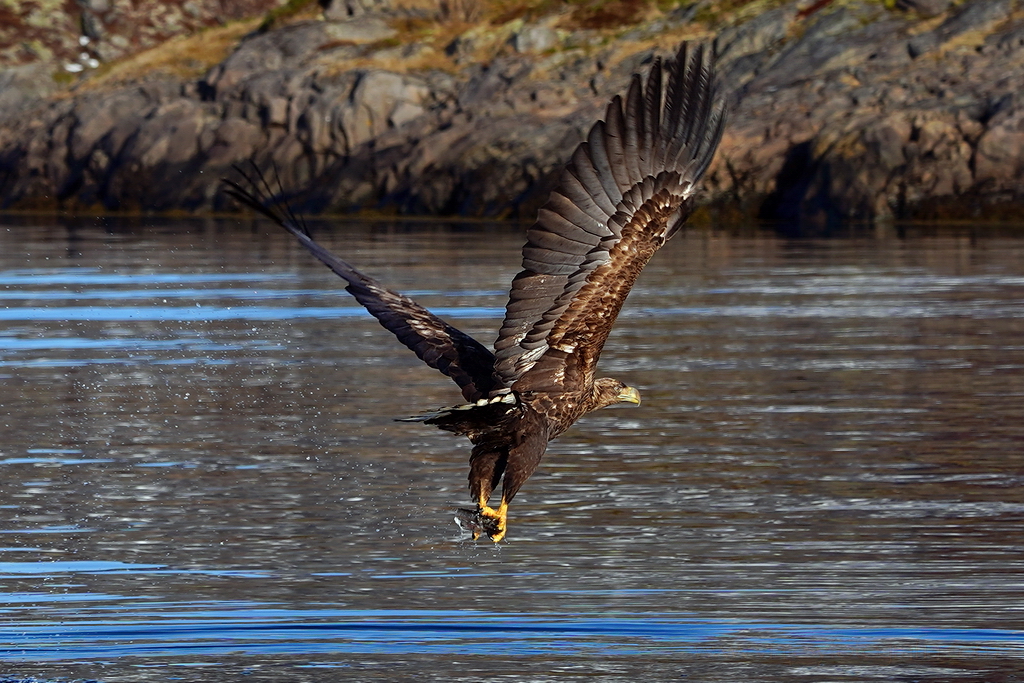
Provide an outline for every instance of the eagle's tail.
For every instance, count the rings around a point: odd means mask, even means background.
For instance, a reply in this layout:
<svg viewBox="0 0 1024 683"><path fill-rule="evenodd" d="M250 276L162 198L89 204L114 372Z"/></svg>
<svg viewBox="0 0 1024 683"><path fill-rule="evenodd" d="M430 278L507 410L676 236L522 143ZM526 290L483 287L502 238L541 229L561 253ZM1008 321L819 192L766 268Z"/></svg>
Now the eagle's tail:
<svg viewBox="0 0 1024 683"><path fill-rule="evenodd" d="M483 417L483 411L490 415L496 410L499 415L507 413L510 406L515 406L519 400L511 392L488 398L484 398L472 403L458 405L427 412L418 415L397 419L397 421L410 422L422 422L428 424L433 424L450 431L460 431L446 426L449 422L456 423L464 421L470 418L469 411L474 411L472 418Z"/></svg>

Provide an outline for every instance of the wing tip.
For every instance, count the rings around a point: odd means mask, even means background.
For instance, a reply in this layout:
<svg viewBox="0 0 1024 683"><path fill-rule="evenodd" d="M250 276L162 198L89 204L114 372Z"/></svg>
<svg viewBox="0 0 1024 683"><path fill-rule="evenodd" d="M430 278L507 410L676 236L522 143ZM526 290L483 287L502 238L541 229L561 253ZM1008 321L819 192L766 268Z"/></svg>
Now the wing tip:
<svg viewBox="0 0 1024 683"><path fill-rule="evenodd" d="M249 172L239 164L233 164L232 169L245 180L245 185L231 178L223 177L221 181L224 193L246 207L268 218L295 235L312 239L310 231L303 218L295 213L285 197L285 191L276 164L273 167L277 190L275 191L267 175L254 161L249 160Z"/></svg>

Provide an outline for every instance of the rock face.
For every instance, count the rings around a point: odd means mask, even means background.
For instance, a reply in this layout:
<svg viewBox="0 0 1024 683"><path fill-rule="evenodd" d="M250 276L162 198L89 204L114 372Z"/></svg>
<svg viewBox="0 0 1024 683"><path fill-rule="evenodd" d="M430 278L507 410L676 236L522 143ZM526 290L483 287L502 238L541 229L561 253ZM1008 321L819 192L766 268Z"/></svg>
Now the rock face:
<svg viewBox="0 0 1024 683"><path fill-rule="evenodd" d="M668 53L694 14L680 10L637 25L612 44L595 43L595 31L565 31L549 18L505 26L504 47L485 63L472 58L484 35L469 29L446 45L446 70L426 45L399 39L393 10L385 0L335 0L324 5L327 20L305 21L246 37L229 57L196 82L162 78L59 97L24 71L0 72L0 206L170 210L226 209L234 206L219 191L219 178L247 160L275 171L291 200L303 211L371 210L419 214L508 215L531 219L559 169L611 95L624 91L632 74L653 58L655 39ZM1001 216L1024 205L1024 18L1015 0L966 0L961 3L901 0L896 11L875 3L789 2L718 31L720 71L731 100L730 123L707 180L709 202L729 212L819 225L838 221L941 216Z"/></svg>
<svg viewBox="0 0 1024 683"><path fill-rule="evenodd" d="M760 202L760 216L821 223L844 219L998 215L1003 207L1018 205L1024 193L1019 152L1024 141L1024 128L1015 128L1024 111L1017 95L1024 83L1024 22L1013 18L1014 3L1008 0L966 2L928 31L915 32L920 26L866 5L842 8L811 20L802 37L774 52L756 52L748 65L740 58L745 73L730 72L732 83L745 81L736 92L735 114L715 175L716 189Z"/></svg>

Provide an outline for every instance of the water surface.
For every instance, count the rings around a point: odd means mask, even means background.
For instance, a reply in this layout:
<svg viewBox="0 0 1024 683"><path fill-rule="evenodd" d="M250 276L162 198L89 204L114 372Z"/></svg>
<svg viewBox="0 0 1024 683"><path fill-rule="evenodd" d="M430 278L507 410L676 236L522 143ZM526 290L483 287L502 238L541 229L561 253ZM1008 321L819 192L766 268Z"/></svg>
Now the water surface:
<svg viewBox="0 0 1024 683"><path fill-rule="evenodd" d="M464 504L469 442L397 418L459 401L456 386L401 347L340 288L337 278L267 224L236 221L48 221L11 217L0 234L0 676L84 677L108 681L554 680L851 681L1024 681L1024 229L914 228L823 239L788 239L770 231L693 231L675 238L643 273L605 350L601 370L640 388L644 404L595 412L559 439L512 506L508 541L497 546L469 541L454 524L452 510ZM490 345L500 321L508 283L518 268L521 231L504 225L315 224L322 242Z"/></svg>

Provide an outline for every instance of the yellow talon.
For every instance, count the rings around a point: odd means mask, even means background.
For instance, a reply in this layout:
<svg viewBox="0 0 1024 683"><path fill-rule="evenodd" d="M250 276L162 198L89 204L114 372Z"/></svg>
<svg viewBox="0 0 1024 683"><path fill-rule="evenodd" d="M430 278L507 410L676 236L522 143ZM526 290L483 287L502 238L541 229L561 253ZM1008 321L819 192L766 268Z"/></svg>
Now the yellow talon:
<svg viewBox="0 0 1024 683"><path fill-rule="evenodd" d="M485 530L492 541L496 543L500 541L505 537L507 528L507 515L508 503L503 500L497 511L483 503L479 503L479 508L478 513L483 517L493 520L495 529L493 533L485 528ZM474 534L474 540L479 534Z"/></svg>

